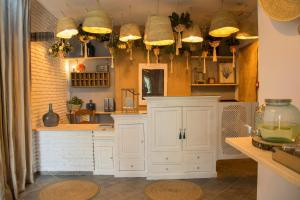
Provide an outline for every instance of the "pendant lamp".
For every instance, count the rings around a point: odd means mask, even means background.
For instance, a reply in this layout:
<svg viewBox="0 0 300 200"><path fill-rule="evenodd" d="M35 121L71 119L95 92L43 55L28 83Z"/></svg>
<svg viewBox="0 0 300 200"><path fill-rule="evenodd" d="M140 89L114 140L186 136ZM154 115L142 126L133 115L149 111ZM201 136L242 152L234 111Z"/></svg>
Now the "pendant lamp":
<svg viewBox="0 0 300 200"><path fill-rule="evenodd" d="M65 39L69 39L73 36L78 34L78 31L75 23L71 18L67 17L63 17L58 20L56 30L56 37Z"/></svg>
<svg viewBox="0 0 300 200"><path fill-rule="evenodd" d="M105 11L101 10L96 10L92 11L89 11L84 20L82 29L87 32L91 33L102 34L107 34L112 32L112 21Z"/></svg>
<svg viewBox="0 0 300 200"><path fill-rule="evenodd" d="M148 17L145 27L144 43L147 45L156 46L164 46L173 44L175 42L174 39L173 31L171 25L170 19L165 16L161 16L156 15Z"/></svg>
<svg viewBox="0 0 300 200"><path fill-rule="evenodd" d="M198 43L203 41L203 37L200 35L202 35L200 29L198 25L192 25L190 28L184 31L183 32L182 40L183 42L194 43Z"/></svg>
<svg viewBox="0 0 300 200"><path fill-rule="evenodd" d="M210 27L209 34L210 35L214 37L227 37L234 33L238 32L239 30L238 25L233 15L229 12L222 10L223 11L219 11L213 19L212 19Z"/></svg>
<svg viewBox="0 0 300 200"><path fill-rule="evenodd" d="M121 26L120 31L120 35L119 40L123 42L126 42L134 40L141 39L141 36L139 28L137 24L133 23L129 23Z"/></svg>
<svg viewBox="0 0 300 200"><path fill-rule="evenodd" d="M257 25L254 24L249 22L248 22L241 24L240 31L237 33L236 38L237 39L243 40L252 39L256 39L258 38L258 34Z"/></svg>

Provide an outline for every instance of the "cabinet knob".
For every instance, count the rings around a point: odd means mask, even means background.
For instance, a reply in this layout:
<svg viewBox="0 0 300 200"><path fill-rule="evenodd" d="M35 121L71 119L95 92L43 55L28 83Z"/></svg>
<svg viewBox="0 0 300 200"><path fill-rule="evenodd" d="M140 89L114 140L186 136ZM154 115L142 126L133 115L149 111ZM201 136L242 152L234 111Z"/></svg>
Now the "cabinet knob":
<svg viewBox="0 0 300 200"><path fill-rule="evenodd" d="M113 159L113 157L110 157L110 159Z"/></svg>
<svg viewBox="0 0 300 200"><path fill-rule="evenodd" d="M200 159L200 156L197 156L197 159Z"/></svg>
<svg viewBox="0 0 300 200"><path fill-rule="evenodd" d="M166 172L167 171L170 169L166 168Z"/></svg>
<svg viewBox="0 0 300 200"><path fill-rule="evenodd" d="M196 169L199 170L200 168L198 165Z"/></svg>
<svg viewBox="0 0 300 200"><path fill-rule="evenodd" d="M168 160L168 157L164 158L167 160Z"/></svg>
<svg viewBox="0 0 300 200"><path fill-rule="evenodd" d="M141 140L142 145L144 142L144 140Z"/></svg>
<svg viewBox="0 0 300 200"><path fill-rule="evenodd" d="M135 165L130 165L131 168L135 167L133 166Z"/></svg>

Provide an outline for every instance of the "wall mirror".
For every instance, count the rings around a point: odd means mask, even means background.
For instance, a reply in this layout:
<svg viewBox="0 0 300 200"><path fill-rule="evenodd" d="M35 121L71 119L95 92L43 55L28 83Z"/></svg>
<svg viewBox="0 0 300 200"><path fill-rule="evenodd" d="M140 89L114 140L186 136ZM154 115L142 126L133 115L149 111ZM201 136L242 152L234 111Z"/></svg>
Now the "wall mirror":
<svg viewBox="0 0 300 200"><path fill-rule="evenodd" d="M167 69L167 64L163 64L159 63L157 64L139 64L139 105L146 105L146 101L144 97L159 96L167 96L167 78L168 74Z"/></svg>

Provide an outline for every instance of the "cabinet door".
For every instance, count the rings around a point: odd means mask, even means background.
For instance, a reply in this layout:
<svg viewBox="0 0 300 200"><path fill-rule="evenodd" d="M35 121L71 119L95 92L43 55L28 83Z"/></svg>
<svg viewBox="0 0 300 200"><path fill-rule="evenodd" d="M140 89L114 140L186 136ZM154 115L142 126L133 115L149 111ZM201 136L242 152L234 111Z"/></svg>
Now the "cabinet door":
<svg viewBox="0 0 300 200"><path fill-rule="evenodd" d="M95 170L109 169L113 169L113 149L112 147L104 146L96 146L95 149Z"/></svg>
<svg viewBox="0 0 300 200"><path fill-rule="evenodd" d="M152 150L155 151L181 151L181 141L179 138L180 129L182 128L182 108L180 107L170 107L168 108L153 108L152 113L151 136Z"/></svg>
<svg viewBox="0 0 300 200"><path fill-rule="evenodd" d="M185 133L185 139L183 139L183 150L206 150L210 148L211 146L211 138L213 137L214 133L213 131L216 124L214 123L213 108L211 107L183 107L183 130Z"/></svg>
<svg viewBox="0 0 300 200"><path fill-rule="evenodd" d="M144 142L144 126L141 122L140 124L120 124L118 128L119 140L119 147L118 145L119 151L119 157L122 158L144 158L144 151L145 147Z"/></svg>

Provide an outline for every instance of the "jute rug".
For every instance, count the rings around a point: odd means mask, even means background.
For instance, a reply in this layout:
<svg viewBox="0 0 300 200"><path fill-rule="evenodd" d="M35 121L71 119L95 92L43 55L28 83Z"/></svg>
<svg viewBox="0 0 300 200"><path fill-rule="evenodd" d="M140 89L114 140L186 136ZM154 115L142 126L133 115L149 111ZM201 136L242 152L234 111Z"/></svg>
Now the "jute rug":
<svg viewBox="0 0 300 200"><path fill-rule="evenodd" d="M92 198L100 191L100 187L96 184L90 181L80 180L68 180L66 181L58 182L45 187L39 194L39 200L88 200Z"/></svg>
<svg viewBox="0 0 300 200"><path fill-rule="evenodd" d="M165 181L158 181L148 185L145 189L145 193L149 199L154 200L198 200L202 199L203 195L202 189L196 184L186 181L172 180L169 180Z"/></svg>

